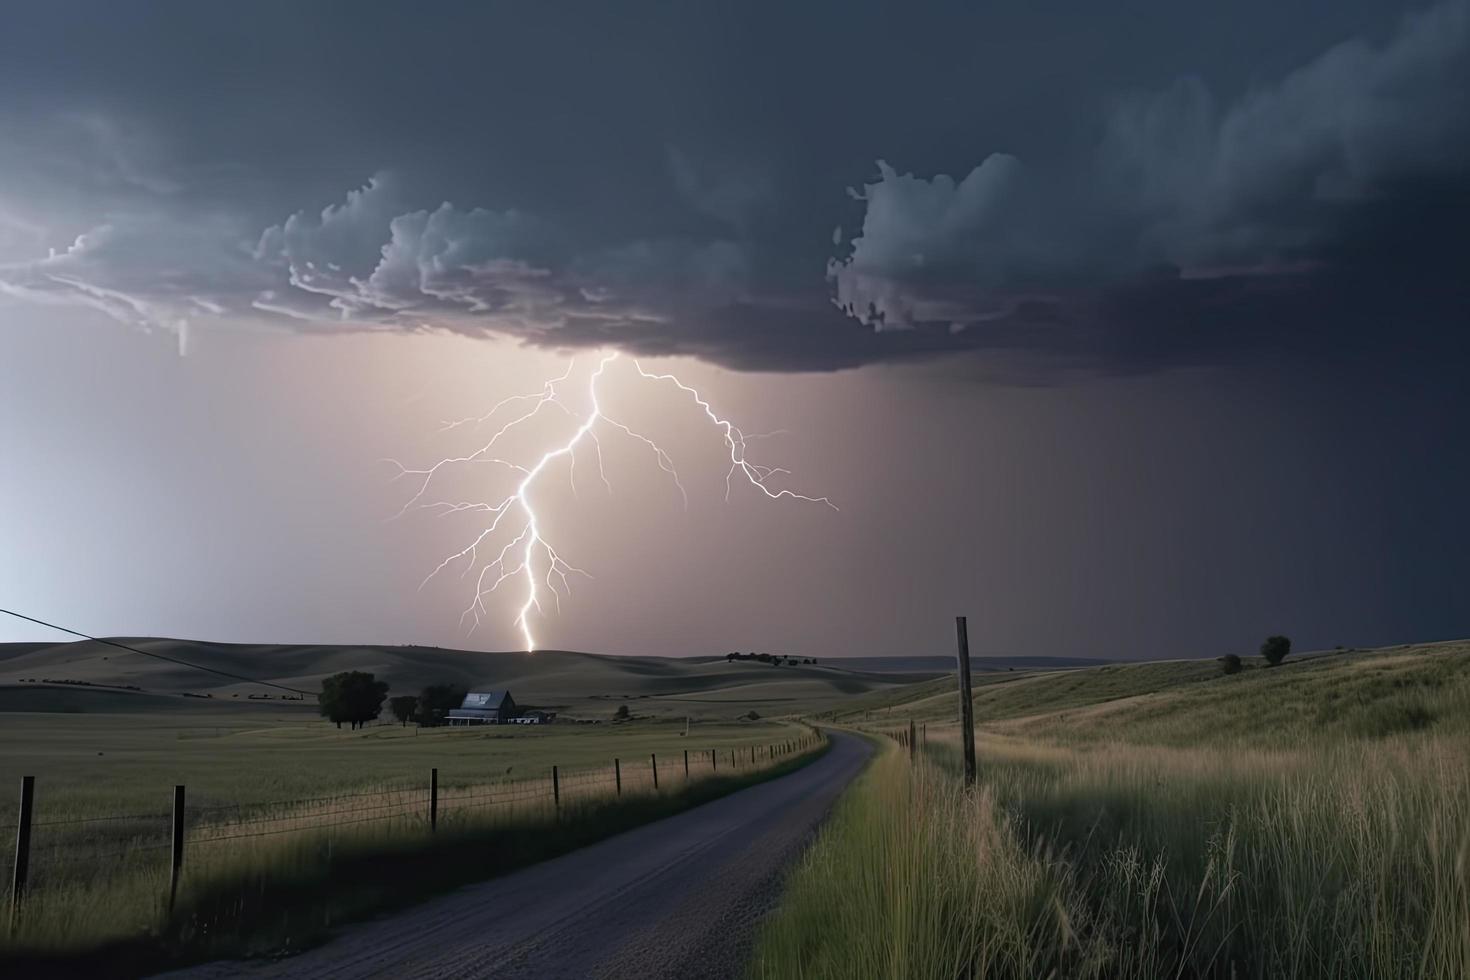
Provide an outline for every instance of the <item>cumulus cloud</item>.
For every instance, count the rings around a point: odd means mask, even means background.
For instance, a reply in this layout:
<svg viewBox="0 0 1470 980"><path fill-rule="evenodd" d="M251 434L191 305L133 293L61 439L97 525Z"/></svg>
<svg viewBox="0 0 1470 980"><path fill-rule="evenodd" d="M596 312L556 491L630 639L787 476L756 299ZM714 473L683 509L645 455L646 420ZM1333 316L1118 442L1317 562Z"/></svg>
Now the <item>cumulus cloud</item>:
<svg viewBox="0 0 1470 980"><path fill-rule="evenodd" d="M495 332L553 345L579 319L612 325L675 320L737 299L745 288L747 265L743 247L731 242L676 239L640 240L579 253L552 224L517 210L460 209L447 202L432 210L410 210L398 181L392 174L378 174L337 203L315 212L299 212L250 236L238 221L176 220L163 213L133 213L85 232L63 251L38 260L0 266L0 291L28 300L85 305L135 327L183 332L192 322L241 317L300 329L323 327L369 329L439 327L473 333Z"/></svg>
<svg viewBox="0 0 1470 980"><path fill-rule="evenodd" d="M737 152L708 158L668 146L661 132L620 155L616 173L580 143L563 145L536 164L504 160L462 181L454 204L383 172L358 187L315 188L315 204L301 211L301 173L335 174L343 158L319 148L311 166L284 167L275 153L222 161L210 148L176 146L220 115L212 105L166 139L146 126L75 111L52 119L0 119L0 293L38 302L83 305L133 326L179 333L216 321L260 323L295 330L448 330L505 335L548 346L611 344L637 351L689 355L747 369L806 371L973 349L1138 370L1312 339L1321 348L1387 323L1463 321L1470 168L1470 117L1459 106L1470 69L1470 0L1446 0L1401 22L1385 40L1341 43L1274 82L1225 99L1197 78L1108 102L1091 149L1063 161L985 154L972 139L960 159L979 161L956 176L908 173L881 160L846 215L831 175L853 164L840 128L777 127L808 142L789 151L713 133ZM915 128L958 132L959 100L938 109L912 88ZM460 129L422 125L444 157L479 159L459 151ZM788 159L779 186L749 159ZM356 152L370 174L376 147ZM473 144L489 160L494 145Z"/></svg>
<svg viewBox="0 0 1470 980"><path fill-rule="evenodd" d="M1283 79L1222 106L1199 79L1184 79L1163 91L1121 98L1109 108L1100 145L1076 169L1044 181L1011 156L993 154L962 179L907 175L880 161L877 179L855 194L865 207L861 231L827 269L835 303L854 318L881 331L932 322L960 329L1011 315L1022 301L1037 299L1095 311L1108 284L1156 278L1160 269L1184 278L1298 275L1320 271L1364 207L1433 178L1460 179L1470 165L1470 117L1461 104L1470 75L1470 1L1453 0L1405 19L1389 42L1376 46L1357 39L1334 47Z"/></svg>
<svg viewBox="0 0 1470 980"><path fill-rule="evenodd" d="M864 324L879 329L911 328L918 322L944 322L956 329L1001 315L1014 308L1022 282L1041 278L1053 261L1018 159L995 153L958 182L944 174L928 179L902 173L880 160L878 179L852 195L865 203L864 221L847 257L828 264L837 305Z"/></svg>

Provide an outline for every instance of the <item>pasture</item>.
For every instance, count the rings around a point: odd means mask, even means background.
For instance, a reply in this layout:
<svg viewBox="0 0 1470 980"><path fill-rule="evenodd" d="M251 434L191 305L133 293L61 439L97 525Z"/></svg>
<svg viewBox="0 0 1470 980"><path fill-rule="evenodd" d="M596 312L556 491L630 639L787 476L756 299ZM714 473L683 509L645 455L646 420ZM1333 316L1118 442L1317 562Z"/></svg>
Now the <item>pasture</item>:
<svg viewBox="0 0 1470 980"><path fill-rule="evenodd" d="M487 678L453 654L389 656L378 651L317 652L333 670L381 666L398 687L465 678L476 688L510 686L521 702L561 712L553 724L424 728L381 720L359 729L339 728L317 716L315 702L281 699L279 692L185 670L170 664L71 644L13 649L0 658L8 683L0 687L0 825L12 841L21 776L37 777L28 890L11 930L0 942L0 960L40 968L60 963L122 973L200 957L296 949L336 923L550 856L790 769L822 749L822 741L794 720L764 716L775 705L833 703L842 686L897 687L903 680L745 663L611 663L586 655L482 655L478 669L502 671ZM320 680L298 669L306 653L210 658L210 649L195 645L183 655L261 677L274 667L284 683L305 687ZM175 904L169 902L173 788L186 786L184 861ZM8 883L13 855L7 846L0 863ZM609 689L576 673L583 665ZM439 770L431 805L430 769Z"/></svg>
<svg viewBox="0 0 1470 980"><path fill-rule="evenodd" d="M850 795L799 869L759 945L756 974L763 977L842 977L859 968L892 976L1259 977L1411 977L1447 980L1470 975L1470 643L1450 643L1325 654L1227 676L1212 661L1181 661L981 677L975 693L979 782L972 793L961 789L953 682L918 685L907 696L875 696L837 716L878 731L895 731L912 716L928 729L916 766L892 747ZM851 900L834 905L823 898L839 891Z"/></svg>

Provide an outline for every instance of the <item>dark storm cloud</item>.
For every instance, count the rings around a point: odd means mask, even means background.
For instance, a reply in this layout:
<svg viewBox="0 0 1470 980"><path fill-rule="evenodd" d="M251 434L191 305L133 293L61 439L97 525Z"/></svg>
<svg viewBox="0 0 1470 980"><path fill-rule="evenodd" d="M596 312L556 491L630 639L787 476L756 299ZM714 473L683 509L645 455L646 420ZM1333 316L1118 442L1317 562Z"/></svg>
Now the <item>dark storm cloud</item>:
<svg viewBox="0 0 1470 980"><path fill-rule="evenodd" d="M1408 248L1439 265L1446 249L1464 254L1457 229L1470 161L1470 117L1460 105L1470 79L1470 3L1450 2L1406 18L1397 34L1380 47L1354 40L1337 46L1280 80L1222 106L1200 79L1184 79L1159 92L1115 99L1098 146L1076 166L1043 177L1012 156L995 153L961 179L913 176L880 163L878 178L856 193L865 204L864 222L847 255L828 266L838 303L856 319L882 330L939 322L967 332L1012 315L1018 301L1048 295L1074 319L1104 330L1144 330L1163 310L1188 320L1222 321L1222 308L1253 317L1299 314L1315 305L1335 305L1321 293L1343 289L1342 272L1387 273ZM1374 241L1378 231L1365 215L1390 215L1396 207L1423 220L1421 240ZM1190 338L1183 324L1177 347L1229 345L1229 336Z"/></svg>
<svg viewBox="0 0 1470 980"><path fill-rule="evenodd" d="M107 27L108 8L93 10L95 32L66 35L36 10L16 20L0 164L0 290L28 300L88 305L128 324L179 332L216 321L249 321L300 330L435 329L514 336L539 345L614 344L645 353L685 354L744 369L815 370L965 351L991 352L994 361L1132 370L1293 350L1310 353L1401 342L1405 334L1442 343L1468 312L1462 286L1470 118L1458 105L1470 76L1470 0L1452 0L1401 19L1344 12L1337 45L1302 27L1297 59L1262 78L1230 73L1222 54L1194 41L1211 78L1188 77L1159 53L1185 46L1189 30L1157 12L1160 36L1129 48L1128 25L1080 12L1067 22L1006 9L946 13L953 37L939 37L930 18L894 19L859 5L792 14L776 33L719 17L663 12L653 34L634 15L528 13L515 19L455 8L390 22L265 7L234 25L193 8L159 5ZM887 39L897 60L880 70L849 55ZM1007 39L1055 53L1043 72L1007 50ZM1114 61L1103 61L1086 30L1118 34ZM487 59L471 37L514 37ZM401 52L432 41L432 59L405 59ZM1114 86L1093 102L1077 101L1101 79ZM1047 88L1074 61L1065 97ZM1009 79L1019 96L998 101L990 94ZM1290 27L1264 7L1255 23Z"/></svg>

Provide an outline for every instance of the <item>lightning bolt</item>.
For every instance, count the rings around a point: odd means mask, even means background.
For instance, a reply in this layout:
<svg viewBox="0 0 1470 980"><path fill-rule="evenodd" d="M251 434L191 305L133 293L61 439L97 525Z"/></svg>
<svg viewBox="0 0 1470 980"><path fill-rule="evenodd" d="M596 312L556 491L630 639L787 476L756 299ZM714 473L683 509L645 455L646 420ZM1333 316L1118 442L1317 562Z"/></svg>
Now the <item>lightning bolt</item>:
<svg viewBox="0 0 1470 980"><path fill-rule="evenodd" d="M394 516L398 518L421 509L444 515L477 511L488 515L488 523L461 549L446 556L420 583L420 590L449 568L459 566L461 579L475 573L474 596L459 622L473 633L490 611L485 601L509 581L520 580L524 593L511 624L519 630L528 653L538 648L532 628L532 613L543 615L543 585L559 612L562 597L571 593L571 576L593 577L588 572L569 563L546 537L532 497L539 480L559 461L568 460L567 478L575 495L575 458L578 448L590 444L604 488L612 490L603 467L601 435L616 434L647 448L661 471L668 474L687 508L688 495L670 456L653 439L610 416L600 403L599 384L620 356L617 352L602 353L586 383L586 411L579 413L566 404L562 390L569 385L576 363L574 358L562 374L543 383L540 391L503 398L482 415L443 422L440 432L490 425L506 408L517 408L478 448L466 455L444 458L425 468L409 468L395 460L385 460L397 468L394 478L416 481L415 490ZM686 395L723 438L731 462L725 476L725 498L728 502L734 484L744 481L771 500L790 499L837 508L826 496L812 496L768 485L773 477L789 475L788 469L757 464L747 459L747 443L784 432L749 434L719 415L700 392L673 375L648 372L636 359L629 359L638 378L654 384L670 384ZM568 438L546 450L532 465L526 466L495 454L498 443L510 432L549 411L559 411L576 425ZM431 499L436 479L448 471L477 465L505 471L517 477L514 489L495 501ZM497 545L501 546L487 561L481 558Z"/></svg>

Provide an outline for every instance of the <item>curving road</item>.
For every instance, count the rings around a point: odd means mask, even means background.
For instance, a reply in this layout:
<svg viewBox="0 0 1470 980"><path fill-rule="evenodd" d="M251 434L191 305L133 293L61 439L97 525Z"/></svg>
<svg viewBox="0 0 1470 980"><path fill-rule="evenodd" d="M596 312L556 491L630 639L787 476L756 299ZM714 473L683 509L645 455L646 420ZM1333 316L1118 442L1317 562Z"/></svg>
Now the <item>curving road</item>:
<svg viewBox="0 0 1470 980"><path fill-rule="evenodd" d="M872 749L858 737L832 732L832 747L822 758L803 769L526 869L440 897L407 911L346 928L324 946L276 962L213 963L169 976L208 980L233 977L340 978L581 978L585 977L720 978L741 975L758 919L776 902L782 875L845 787L861 769Z"/></svg>

